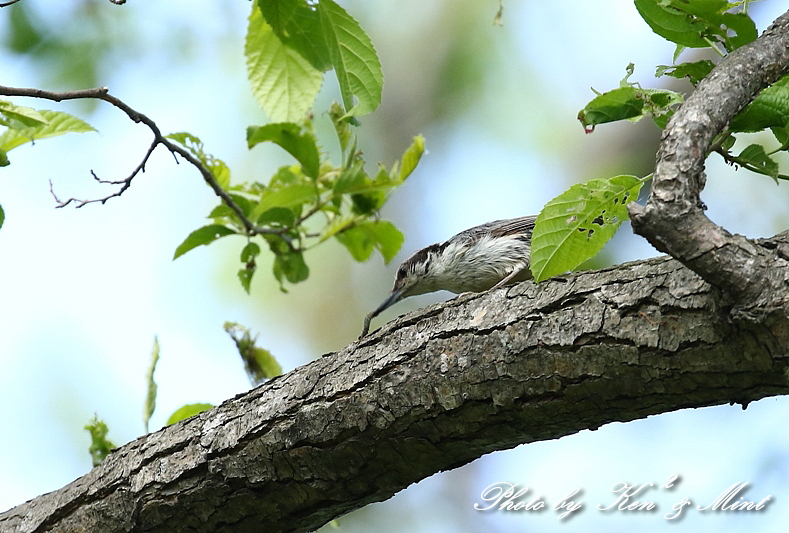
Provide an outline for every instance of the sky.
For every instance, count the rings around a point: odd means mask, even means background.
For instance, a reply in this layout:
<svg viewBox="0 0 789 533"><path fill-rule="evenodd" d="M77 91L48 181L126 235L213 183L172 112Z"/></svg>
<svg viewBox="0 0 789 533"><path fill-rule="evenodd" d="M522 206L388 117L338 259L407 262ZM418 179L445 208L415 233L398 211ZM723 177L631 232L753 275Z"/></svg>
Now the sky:
<svg viewBox="0 0 789 533"><path fill-rule="evenodd" d="M10 152L11 165L0 170L0 201L7 215L0 239L0 501L2 510L64 485L90 470L88 434L81 428L95 413L109 424L111 438L119 445L141 435L145 376L155 335L162 348L156 377L160 389L151 429L159 429L174 410L188 402L220 402L250 388L241 363L222 325L228 319L249 326L287 371L355 340L365 314L387 296L397 264L414 250L481 222L532 213L572 184L596 177L649 171L658 132L645 123L603 126L588 136L574 117L594 93L617 86L628 63L636 63L634 79L649 87L663 83L653 78L654 65L670 63L674 48L650 32L631 3L622 0L533 2L505 1L503 28L492 24L498 1L371 2L341 2L369 33L381 57L385 78L383 105L361 126L375 141L363 146L369 162L392 160L418 132L426 135L428 152L407 184L395 193L383 213L403 230L407 240L397 260L385 266L379 257L357 265L335 243L309 253L310 279L282 295L264 265L248 297L235 279L239 242L220 242L171 260L175 248L218 202L195 171L159 150L123 197L77 209L56 209L49 185L61 197L102 197L111 189L91 182L90 169L105 179L122 179L139 163L151 134L112 107L14 100L18 104L80 114L99 131L38 142ZM435 475L380 504L373 504L340 520L345 531L504 531L729 530L774 531L789 518L789 435L781 423L789 406L785 398L769 398L749 405L685 410L493 453L460 469ZM99 73L99 84L156 121L164 132L188 131L201 137L210 151L230 164L235 179L264 179L289 159L275 150L246 150L245 127L267 121L249 93L242 54L248 1L199 5L183 0L149 5L132 1L121 7L94 1L93 9L112 10L119 43ZM786 228L787 186L734 170L711 158L703 197L712 220L749 237L769 236ZM500 482L516 483L552 504L579 487L582 509L561 521L555 512L492 512L475 510L485 488ZM677 522L662 518L685 495L696 503L710 502L735 482L749 482L748 498L773 497L764 511L739 514L690 512ZM31 58L16 55L0 48L0 84L58 89L85 88L58 81ZM599 512L616 499L611 487L618 483L655 483L645 497L656 501L656 512ZM613 262L656 256L657 252L625 227L605 251ZM26 0L37 16L78 26L75 0L52 5L41 0ZM477 62L465 72L440 71L457 46L478 46ZM450 297L443 293L409 299L376 318L373 328L409 310ZM752 7L760 31L781 12L780 2L767 0ZM323 109L337 96L336 82L328 75L316 108ZM6 31L10 7L0 10L0 36ZM458 90L452 76L477 76ZM678 474L673 489L658 488Z"/></svg>

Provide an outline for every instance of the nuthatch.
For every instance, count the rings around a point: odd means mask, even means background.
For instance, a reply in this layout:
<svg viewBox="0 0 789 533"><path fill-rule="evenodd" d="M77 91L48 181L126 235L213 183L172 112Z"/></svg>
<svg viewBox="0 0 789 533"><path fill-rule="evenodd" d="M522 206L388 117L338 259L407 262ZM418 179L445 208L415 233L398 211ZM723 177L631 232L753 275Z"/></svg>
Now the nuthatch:
<svg viewBox="0 0 789 533"><path fill-rule="evenodd" d="M530 268L530 244L536 216L532 215L511 219L494 221L462 231L445 242L434 244L417 251L402 263L397 272L392 292L380 306L365 317L364 326L360 338L368 334L371 319L400 300L410 296L441 290L446 290L454 293L479 292L532 278Z"/></svg>

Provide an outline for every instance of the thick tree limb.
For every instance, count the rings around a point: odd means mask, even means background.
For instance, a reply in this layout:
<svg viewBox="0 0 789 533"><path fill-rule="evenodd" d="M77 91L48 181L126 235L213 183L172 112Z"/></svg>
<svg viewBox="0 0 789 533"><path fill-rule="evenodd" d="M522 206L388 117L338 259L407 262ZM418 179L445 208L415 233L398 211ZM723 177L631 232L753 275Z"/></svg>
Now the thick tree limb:
<svg viewBox="0 0 789 533"><path fill-rule="evenodd" d="M789 11L776 20L757 40L735 51L722 60L673 116L663 134L650 197L645 207L632 204L630 210L634 231L646 237L654 246L678 259L706 280L725 291L733 298L739 316L765 313L783 307L789 302L788 279L768 267L775 253L755 246L744 237L731 234L707 218L699 196L705 184L704 166L713 138L725 128L732 118L762 90L789 71Z"/></svg>
<svg viewBox="0 0 789 533"><path fill-rule="evenodd" d="M486 453L533 441L552 439L615 421L627 421L682 408L736 402L744 404L766 396L788 393L789 329L769 323L741 325L730 320L719 291L674 260L659 258L592 273L581 273L537 285L530 282L480 295L468 295L402 317L362 341L310 363L196 417L133 441L111 454L103 464L59 491L47 494L0 515L1 531L162 531L308 531L367 503L384 500L403 488L438 471L458 467ZM787 256L789 234L758 247ZM789 274L785 258L773 266Z"/></svg>

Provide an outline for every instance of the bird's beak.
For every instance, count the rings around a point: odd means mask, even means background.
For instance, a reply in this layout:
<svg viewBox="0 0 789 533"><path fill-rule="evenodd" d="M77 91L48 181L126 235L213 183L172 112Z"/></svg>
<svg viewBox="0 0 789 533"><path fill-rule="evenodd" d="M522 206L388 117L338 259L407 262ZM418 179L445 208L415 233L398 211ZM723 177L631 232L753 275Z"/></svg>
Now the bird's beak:
<svg viewBox="0 0 789 533"><path fill-rule="evenodd" d="M397 290L393 290L389 296L382 303L376 310L372 312L371 316L374 317L376 316L395 303L400 300L403 295L404 291L402 288Z"/></svg>
<svg viewBox="0 0 789 533"><path fill-rule="evenodd" d="M360 337L364 337L368 333L371 320L386 309L401 299L405 291L404 289L397 289L392 291L390 295L383 301L381 305L365 317L364 325L362 333Z"/></svg>

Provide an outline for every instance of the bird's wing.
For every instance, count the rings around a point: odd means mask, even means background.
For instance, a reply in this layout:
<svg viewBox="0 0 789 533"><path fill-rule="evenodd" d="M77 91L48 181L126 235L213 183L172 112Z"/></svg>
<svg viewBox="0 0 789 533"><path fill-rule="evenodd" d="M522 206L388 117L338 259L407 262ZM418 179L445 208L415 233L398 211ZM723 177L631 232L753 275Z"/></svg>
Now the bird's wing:
<svg viewBox="0 0 789 533"><path fill-rule="evenodd" d="M491 223L490 232L492 236L497 237L518 234L526 234L530 236L534 227L536 219L536 214L512 219L496 221Z"/></svg>
<svg viewBox="0 0 789 533"><path fill-rule="evenodd" d="M487 234L493 237L522 234L530 237L536 220L536 215L530 215L511 219L497 220L480 225L463 231L451 238L450 241L459 242L472 242L477 241Z"/></svg>

